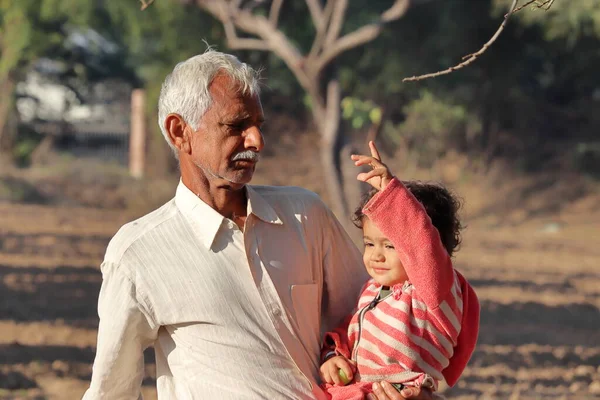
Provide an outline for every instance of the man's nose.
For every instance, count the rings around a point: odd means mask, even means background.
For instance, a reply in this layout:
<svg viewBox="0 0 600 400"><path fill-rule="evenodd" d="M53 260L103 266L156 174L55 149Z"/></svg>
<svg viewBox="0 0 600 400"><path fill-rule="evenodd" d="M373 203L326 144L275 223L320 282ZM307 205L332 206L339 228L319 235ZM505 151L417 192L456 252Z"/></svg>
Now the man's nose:
<svg viewBox="0 0 600 400"><path fill-rule="evenodd" d="M251 126L246 132L244 144L245 149L251 149L259 153L264 147L264 138L262 132L260 128L256 126Z"/></svg>

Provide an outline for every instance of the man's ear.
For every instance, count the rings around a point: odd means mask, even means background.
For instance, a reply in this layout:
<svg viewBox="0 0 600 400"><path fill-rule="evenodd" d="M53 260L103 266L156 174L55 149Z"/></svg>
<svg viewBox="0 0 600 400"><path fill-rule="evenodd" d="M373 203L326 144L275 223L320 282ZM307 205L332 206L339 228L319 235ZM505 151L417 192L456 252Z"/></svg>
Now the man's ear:
<svg viewBox="0 0 600 400"><path fill-rule="evenodd" d="M190 135L192 133L190 127L185 122L181 116L175 113L167 114L165 121L165 129L172 144L181 152L187 153L189 154L191 150Z"/></svg>

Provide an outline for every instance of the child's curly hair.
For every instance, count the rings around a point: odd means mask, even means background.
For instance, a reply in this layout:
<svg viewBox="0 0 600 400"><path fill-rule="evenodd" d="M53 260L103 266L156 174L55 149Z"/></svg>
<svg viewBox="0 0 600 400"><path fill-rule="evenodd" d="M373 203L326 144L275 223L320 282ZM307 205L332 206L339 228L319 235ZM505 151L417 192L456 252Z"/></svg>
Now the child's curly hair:
<svg viewBox="0 0 600 400"><path fill-rule="evenodd" d="M441 184L437 184L418 181L402 181L404 185L424 207L433 224L438 231L443 245L451 257L462 241L460 232L463 227L459 219L458 212L462 204L460 200ZM372 189L362 199L352 218L353 222L357 227L362 229L364 215L362 210L369 200L379 191Z"/></svg>

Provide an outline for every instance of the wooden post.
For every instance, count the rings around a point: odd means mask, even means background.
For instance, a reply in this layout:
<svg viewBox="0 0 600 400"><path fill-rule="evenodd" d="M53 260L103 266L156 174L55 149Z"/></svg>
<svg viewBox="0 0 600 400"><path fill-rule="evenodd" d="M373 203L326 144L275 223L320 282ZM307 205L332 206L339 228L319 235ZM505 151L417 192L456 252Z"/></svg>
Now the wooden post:
<svg viewBox="0 0 600 400"><path fill-rule="evenodd" d="M145 163L146 131L145 120L145 115L144 111L145 107L145 91L142 89L133 89L131 96L131 111L130 134L129 159L129 168L131 176L135 178L143 178Z"/></svg>

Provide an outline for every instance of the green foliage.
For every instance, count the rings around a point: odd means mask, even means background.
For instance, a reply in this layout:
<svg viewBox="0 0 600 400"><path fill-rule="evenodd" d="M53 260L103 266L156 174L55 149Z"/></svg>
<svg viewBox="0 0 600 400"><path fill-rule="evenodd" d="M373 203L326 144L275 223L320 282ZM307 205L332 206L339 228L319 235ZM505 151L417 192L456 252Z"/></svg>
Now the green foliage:
<svg viewBox="0 0 600 400"><path fill-rule="evenodd" d="M481 125L477 118L469 113L465 106L454 104L450 101L437 97L429 91L424 90L418 99L414 100L404 107L403 112L405 116L405 120L399 124L387 123L384 128L384 135L397 145L406 146L419 154L419 163L424 166L430 166L438 158L444 155L447 151L460 149L467 140L467 132L471 136L481 131Z"/></svg>
<svg viewBox="0 0 600 400"><path fill-rule="evenodd" d="M18 65L27 46L30 41L32 33L32 26L30 21L28 20L26 11L22 8L17 0L3 0L0 4L0 41L1 45L0 70L0 79L5 79Z"/></svg>
<svg viewBox="0 0 600 400"><path fill-rule="evenodd" d="M382 109L370 100L363 100L352 97L346 97L341 101L342 115L343 119L350 121L353 128L356 129L360 129L368 123L377 124L381 123L382 115Z"/></svg>
<svg viewBox="0 0 600 400"><path fill-rule="evenodd" d="M421 162L426 164L450 149L518 158L539 156L528 164L540 164L540 148L554 146L556 152L573 154L575 165L588 165L590 157L594 157L600 121L595 112L600 105L600 0L556 0L549 11L524 9L514 16L496 43L478 60L467 68L437 79L414 83L403 83L401 78L444 69L459 62L462 56L478 50L496 30L512 0L455 0L425 2L412 6L403 18L386 26L376 40L345 53L325 72L325 76L338 75L344 96L341 106L343 118L357 131L369 124L378 123L385 107L384 134L396 143L409 146L420 155ZM68 84L73 85L116 75L147 89L150 120L154 120L156 103L163 79L176 63L206 50L206 42L228 52L221 24L202 12L194 3L175 0L157 0L143 12L138 0L0 0L0 81L10 75L18 79L36 59L49 56L68 64ZM242 59L257 67L265 67L266 86L263 101L281 112L310 108L302 90L284 63L269 52L236 52ZM310 50L315 31L305 1L288 2L281 8L281 28L303 52ZM93 29L120 47L114 55L84 54L66 46L65 39L75 29ZM375 15L386 9L393 1L351 0L342 32L346 33L372 21ZM17 152L27 154L27 144L21 144Z"/></svg>
<svg viewBox="0 0 600 400"><path fill-rule="evenodd" d="M13 156L15 161L17 165L22 167L29 165L31 160L31 156L33 152L37 146L39 142L33 139L25 139L21 138L14 147L13 152Z"/></svg>

